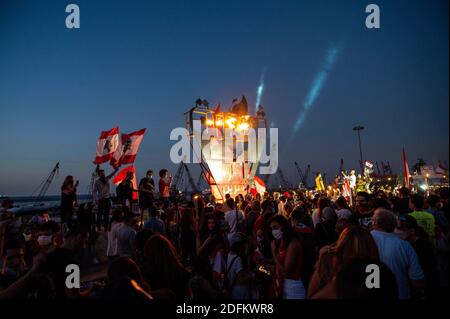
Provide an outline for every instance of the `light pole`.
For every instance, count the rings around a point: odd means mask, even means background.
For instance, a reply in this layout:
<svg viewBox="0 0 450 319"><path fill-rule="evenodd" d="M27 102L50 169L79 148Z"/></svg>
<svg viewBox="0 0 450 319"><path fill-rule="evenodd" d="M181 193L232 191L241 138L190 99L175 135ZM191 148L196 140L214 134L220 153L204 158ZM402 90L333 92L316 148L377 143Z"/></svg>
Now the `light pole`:
<svg viewBox="0 0 450 319"><path fill-rule="evenodd" d="M354 132L355 131L357 131L358 137L359 146L360 158L360 164L361 174L364 174L363 165L363 158L361 142L360 133L361 130L364 130L364 127L360 125L353 127Z"/></svg>

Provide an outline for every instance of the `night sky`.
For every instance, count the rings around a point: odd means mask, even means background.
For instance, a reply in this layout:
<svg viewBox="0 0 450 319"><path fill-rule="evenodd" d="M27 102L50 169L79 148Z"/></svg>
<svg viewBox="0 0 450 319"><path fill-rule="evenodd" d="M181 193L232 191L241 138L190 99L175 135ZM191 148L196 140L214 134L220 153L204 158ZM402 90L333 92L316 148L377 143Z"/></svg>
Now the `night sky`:
<svg viewBox="0 0 450 319"><path fill-rule="evenodd" d="M170 162L169 151L174 142L169 140L170 130L185 124L184 112L190 108L198 97L205 98L213 105L219 103L227 107L233 98L245 95L254 110L257 88L264 72L264 91L261 100L270 123L279 129L281 169L292 182L299 182L293 161L304 167L310 163L314 172L320 170L335 175L342 157L347 168L357 167L359 153L356 134L351 130L356 124L365 126L362 136L364 157L373 161L390 161L395 172L401 173L401 149L405 146L410 168L420 156L428 162L448 161L449 131L449 87L448 1L354 1L244 1L240 0L208 1L101 1L93 0L41 1L1 0L0 9L0 195L30 195L57 162L61 163L60 176L50 188L49 194L57 194L64 176L70 174L80 181L79 193L86 193L91 173L96 141L101 131L118 125L123 133L147 127L147 132L136 161L136 168L140 178L149 167L156 171L167 166L174 173L176 166ZM293 129L331 50L338 51L297 132ZM65 6L70 3L78 4L81 11L81 28L70 30L65 27ZM381 29L366 29L365 5L377 3L381 10Z"/></svg>

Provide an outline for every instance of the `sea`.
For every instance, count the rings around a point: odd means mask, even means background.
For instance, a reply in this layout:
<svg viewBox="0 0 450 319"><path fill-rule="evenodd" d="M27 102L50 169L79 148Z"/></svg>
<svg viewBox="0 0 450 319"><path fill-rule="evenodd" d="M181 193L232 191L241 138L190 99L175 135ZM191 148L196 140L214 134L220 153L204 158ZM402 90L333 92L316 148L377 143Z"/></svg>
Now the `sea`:
<svg viewBox="0 0 450 319"><path fill-rule="evenodd" d="M37 204L54 207L59 207L61 199L61 196L57 195L52 196L45 196L40 199L32 196L0 196L0 202L6 199L10 199L14 201L14 207L19 207L32 205ZM93 196L89 195L77 195L77 200L79 204L91 201Z"/></svg>

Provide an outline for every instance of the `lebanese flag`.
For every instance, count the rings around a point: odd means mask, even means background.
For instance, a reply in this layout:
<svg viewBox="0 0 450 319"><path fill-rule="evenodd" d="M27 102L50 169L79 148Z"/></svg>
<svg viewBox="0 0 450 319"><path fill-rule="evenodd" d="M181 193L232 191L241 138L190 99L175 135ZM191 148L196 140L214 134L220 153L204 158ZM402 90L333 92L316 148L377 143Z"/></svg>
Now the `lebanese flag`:
<svg viewBox="0 0 450 319"><path fill-rule="evenodd" d="M113 157L119 145L118 127L114 127L114 128L108 131L102 131L98 140L97 139L96 151L96 155L94 160L94 164L101 164L110 161Z"/></svg>
<svg viewBox="0 0 450 319"><path fill-rule="evenodd" d="M365 161L365 166L370 169L374 168L373 167L373 162L372 162L368 160Z"/></svg>
<svg viewBox="0 0 450 319"><path fill-rule="evenodd" d="M343 191L342 195L347 198L352 196L351 194L351 190L349 178L345 177L347 178L344 178Z"/></svg>
<svg viewBox="0 0 450 319"><path fill-rule="evenodd" d="M129 171L133 173L133 179L132 181L133 185L133 189L137 189L137 186L136 177L134 165L131 165L124 168L117 173L113 179L113 184L116 186L123 182L126 178ZM133 200L137 200L138 198L138 194L137 192L133 192Z"/></svg>
<svg viewBox="0 0 450 319"><path fill-rule="evenodd" d="M129 134L122 134L121 139L121 145L117 149L113 157L110 162L113 167L117 167L123 164L127 164L134 163L138 150L146 130L145 128L138 131L133 132Z"/></svg>
<svg viewBox="0 0 450 319"><path fill-rule="evenodd" d="M255 175L254 178L254 185L250 190L250 191L252 194L252 195L256 196L256 193L264 194L266 190L266 186L263 180L259 178L259 177Z"/></svg>
<svg viewBox="0 0 450 319"><path fill-rule="evenodd" d="M410 178L409 167L406 158L405 150L404 146L402 151L403 165L404 173L405 183L405 187L409 188L410 186Z"/></svg>

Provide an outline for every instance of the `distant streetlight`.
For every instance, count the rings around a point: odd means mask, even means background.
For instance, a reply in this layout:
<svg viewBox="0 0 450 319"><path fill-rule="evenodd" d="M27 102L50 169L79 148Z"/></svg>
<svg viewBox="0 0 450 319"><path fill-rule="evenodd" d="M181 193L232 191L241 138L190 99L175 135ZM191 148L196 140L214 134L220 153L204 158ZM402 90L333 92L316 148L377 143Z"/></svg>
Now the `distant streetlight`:
<svg viewBox="0 0 450 319"><path fill-rule="evenodd" d="M360 135L360 131L365 129L364 128L364 127L360 125L353 127L354 132L355 131L357 131L359 144L360 158L360 164L361 174L364 174L363 165L363 159L362 148Z"/></svg>

